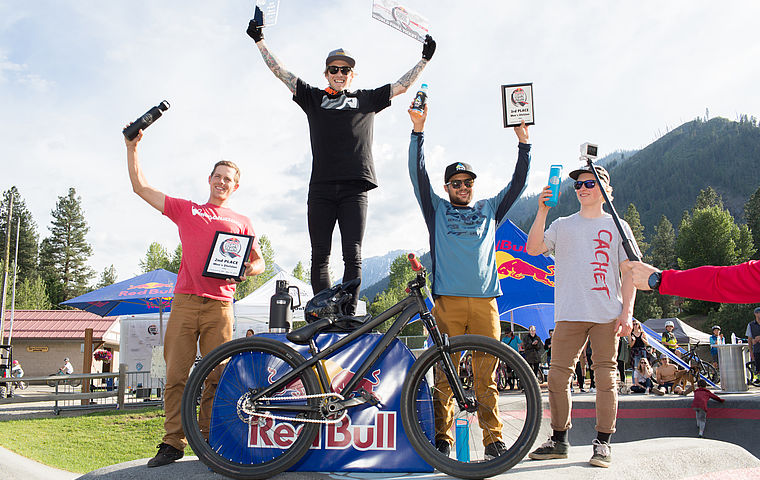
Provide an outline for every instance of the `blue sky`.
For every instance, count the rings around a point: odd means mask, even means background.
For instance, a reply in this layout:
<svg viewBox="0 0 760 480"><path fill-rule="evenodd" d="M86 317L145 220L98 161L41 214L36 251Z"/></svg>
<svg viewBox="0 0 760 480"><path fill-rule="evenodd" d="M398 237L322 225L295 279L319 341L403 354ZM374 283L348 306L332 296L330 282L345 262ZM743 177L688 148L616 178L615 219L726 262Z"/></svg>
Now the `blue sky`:
<svg viewBox="0 0 760 480"><path fill-rule="evenodd" d="M97 272L114 263L121 280L139 273L138 261L153 240L173 249L178 242L175 226L130 192L121 128L164 98L173 105L163 118L148 130L140 146L140 158L149 182L165 193L204 202L209 194L206 181L211 165L222 158L237 162L242 170L241 184L231 206L252 218L255 229L271 238L278 263L289 269L310 257L305 212L311 158L306 120L285 87L266 68L254 43L244 34L253 1L148 1L112 2L60 0L27 2L0 1L0 188L16 185L36 220L41 238L45 238L55 200L73 186L81 196L91 230L88 239L95 249L90 264ZM500 84L534 82L537 124L531 130L533 160L527 192L536 193L547 181L549 164L563 163L566 171L577 165L578 147L584 141L598 142L602 155L618 149L641 148L678 124L706 114L734 119L741 113L759 116L760 43L755 29L760 10L758 2L656 1L622 2L549 0L544 2L467 2L410 0L406 5L428 17L439 48L420 80L430 84L430 113L426 130L428 165L434 185L441 185L444 166L456 160L468 161L479 174L474 197L492 196L509 180L517 156L514 132L502 128ZM418 61L422 45L370 17L371 0L301 1L281 0L278 24L265 30L267 44L289 69L311 84L325 86L322 70L327 52L340 46L357 56L355 88L371 88L396 80ZM426 249L427 235L411 191L405 163L411 127L406 110L414 94L409 91L376 117L374 153L381 187L371 192L364 256L380 255L392 249ZM337 230L334 245L335 273L341 273Z"/></svg>

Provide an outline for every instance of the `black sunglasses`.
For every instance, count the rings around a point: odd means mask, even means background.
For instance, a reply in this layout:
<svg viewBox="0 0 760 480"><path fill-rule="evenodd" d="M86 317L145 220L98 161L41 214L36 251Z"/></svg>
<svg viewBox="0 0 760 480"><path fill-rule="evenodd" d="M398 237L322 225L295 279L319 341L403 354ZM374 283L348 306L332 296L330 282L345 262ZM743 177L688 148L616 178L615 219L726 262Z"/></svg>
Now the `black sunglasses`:
<svg viewBox="0 0 760 480"><path fill-rule="evenodd" d="M455 189L459 189L464 184L465 187L470 188L473 186L474 180L472 179L467 179L463 180L453 180L445 184L450 186Z"/></svg>
<svg viewBox="0 0 760 480"><path fill-rule="evenodd" d="M347 75L352 71L352 67L348 66L328 66L327 69L328 73L333 74L333 75L338 73L339 71L345 75Z"/></svg>
<svg viewBox="0 0 760 480"><path fill-rule="evenodd" d="M579 190L584 186L588 189L593 189L596 185L596 181L594 180L588 180L584 181L576 181L574 184L574 189Z"/></svg>

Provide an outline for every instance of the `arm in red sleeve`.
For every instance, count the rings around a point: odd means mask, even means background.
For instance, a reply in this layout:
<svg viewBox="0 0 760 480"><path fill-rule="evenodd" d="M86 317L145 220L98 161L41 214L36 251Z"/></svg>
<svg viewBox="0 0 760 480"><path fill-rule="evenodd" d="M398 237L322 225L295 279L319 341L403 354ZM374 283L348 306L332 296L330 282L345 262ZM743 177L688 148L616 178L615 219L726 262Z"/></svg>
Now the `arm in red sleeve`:
<svg viewBox="0 0 760 480"><path fill-rule="evenodd" d="M760 302L760 262L755 260L732 266L705 266L683 271L671 270L662 271L662 280L658 291L662 294L680 296L700 300L725 303L755 303Z"/></svg>

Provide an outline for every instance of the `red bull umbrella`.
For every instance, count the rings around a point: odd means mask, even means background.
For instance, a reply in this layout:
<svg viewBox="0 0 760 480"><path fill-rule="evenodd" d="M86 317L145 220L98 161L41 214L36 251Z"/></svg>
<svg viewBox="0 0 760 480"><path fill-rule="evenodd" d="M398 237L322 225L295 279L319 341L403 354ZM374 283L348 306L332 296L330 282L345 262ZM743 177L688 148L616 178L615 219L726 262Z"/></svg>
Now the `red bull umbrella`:
<svg viewBox="0 0 760 480"><path fill-rule="evenodd" d="M501 321L512 322L526 328L533 324L541 338L548 338L548 330L554 327L554 259L550 256L539 255L535 256L528 255L525 251L527 235L510 220L506 220L496 232L495 254L502 295L497 300Z"/></svg>
<svg viewBox="0 0 760 480"><path fill-rule="evenodd" d="M142 275L95 290L61 303L63 305L70 306L102 316L134 315L159 312L161 327L163 312L170 311L177 275L164 269L158 269Z"/></svg>

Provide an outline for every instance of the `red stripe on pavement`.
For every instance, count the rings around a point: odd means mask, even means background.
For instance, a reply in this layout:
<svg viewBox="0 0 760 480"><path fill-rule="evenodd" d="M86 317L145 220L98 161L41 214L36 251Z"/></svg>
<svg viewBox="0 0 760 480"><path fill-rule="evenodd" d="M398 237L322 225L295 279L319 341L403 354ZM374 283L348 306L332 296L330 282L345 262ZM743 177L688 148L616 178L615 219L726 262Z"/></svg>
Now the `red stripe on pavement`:
<svg viewBox="0 0 760 480"><path fill-rule="evenodd" d="M638 419L669 418L694 418L694 410L690 408L663 408L641 409L619 409L617 413L617 418ZM715 408L708 408L707 413L708 418L721 419L735 419L760 420L760 409ZM596 418L596 409L573 409L572 414L572 418ZM544 410L544 418L550 418L549 410Z"/></svg>

